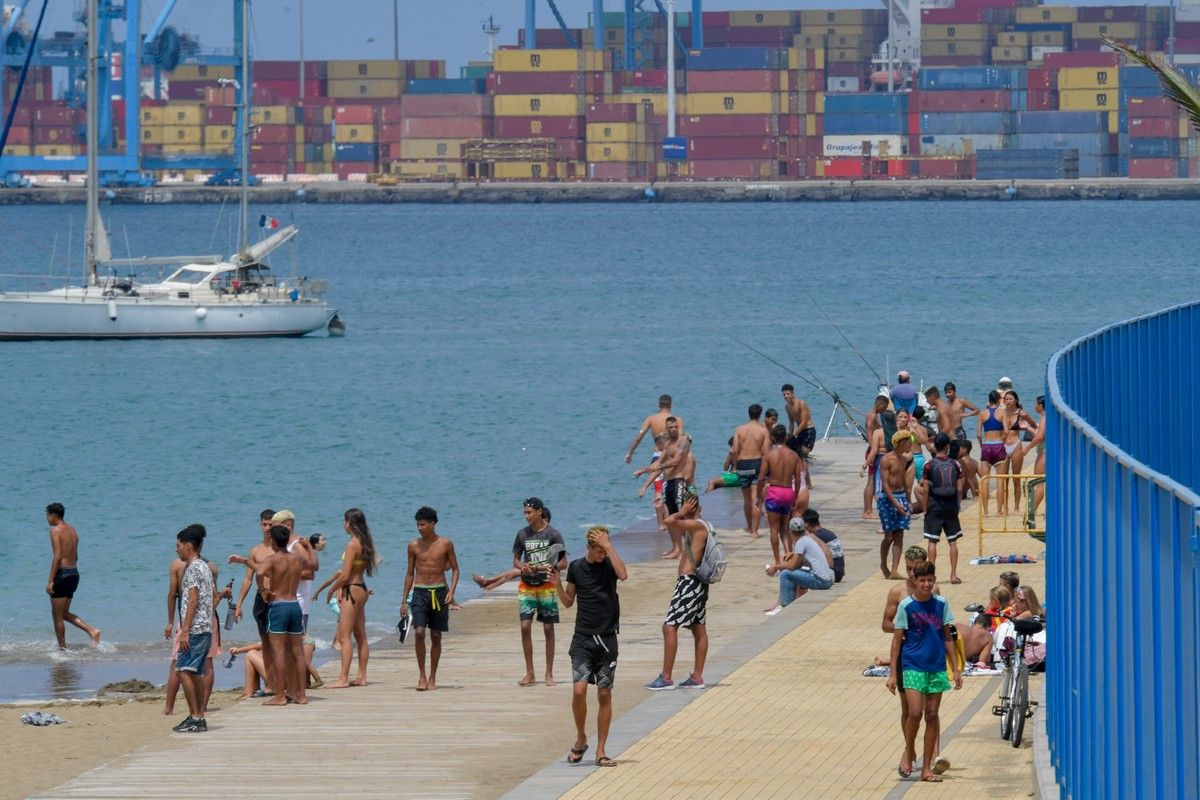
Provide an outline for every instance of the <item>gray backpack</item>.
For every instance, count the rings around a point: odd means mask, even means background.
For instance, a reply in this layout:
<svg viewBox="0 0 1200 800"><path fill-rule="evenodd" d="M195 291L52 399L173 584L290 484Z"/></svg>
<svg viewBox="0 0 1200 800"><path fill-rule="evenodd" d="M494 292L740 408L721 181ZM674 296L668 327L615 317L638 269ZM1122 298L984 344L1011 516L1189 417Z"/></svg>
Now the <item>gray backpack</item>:
<svg viewBox="0 0 1200 800"><path fill-rule="evenodd" d="M684 540L687 555L692 564L697 579L706 584L715 584L722 580L727 565L727 561L723 546L719 540L713 527L705 521L701 520L707 529L708 535L703 555L699 563L696 563L692 552L690 535L685 535Z"/></svg>

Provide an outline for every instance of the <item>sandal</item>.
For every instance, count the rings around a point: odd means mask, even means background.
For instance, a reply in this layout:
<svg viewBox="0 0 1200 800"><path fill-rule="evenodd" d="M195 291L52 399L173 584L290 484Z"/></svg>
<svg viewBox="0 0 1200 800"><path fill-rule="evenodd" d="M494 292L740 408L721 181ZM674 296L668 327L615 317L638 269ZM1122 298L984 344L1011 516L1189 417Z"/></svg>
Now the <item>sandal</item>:
<svg viewBox="0 0 1200 800"><path fill-rule="evenodd" d="M946 757L939 757L934 760L931 771L934 775L941 775L950 769L951 765L950 761Z"/></svg>
<svg viewBox="0 0 1200 800"><path fill-rule="evenodd" d="M571 748L570 753L567 757L567 762L571 764L580 764L586 751L588 750L589 746L585 744L583 748Z"/></svg>
<svg viewBox="0 0 1200 800"><path fill-rule="evenodd" d="M595 765L598 767L616 767L618 762L606 756L602 756L596 760Z"/></svg>

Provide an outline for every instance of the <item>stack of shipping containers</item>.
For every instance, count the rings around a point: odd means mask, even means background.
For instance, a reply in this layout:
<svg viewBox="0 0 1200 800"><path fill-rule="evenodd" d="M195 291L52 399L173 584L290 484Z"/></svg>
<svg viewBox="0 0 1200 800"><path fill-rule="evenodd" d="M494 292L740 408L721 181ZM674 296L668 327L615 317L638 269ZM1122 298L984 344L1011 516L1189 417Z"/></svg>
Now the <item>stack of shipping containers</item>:
<svg viewBox="0 0 1200 800"><path fill-rule="evenodd" d="M399 142L396 153L385 153L383 157L393 156L392 173L407 179L458 179L464 177L462 150L468 140L486 138L492 136L492 98L482 93L483 81L469 78L438 80L410 80L398 107L382 109L380 136L381 148L389 146L383 140Z"/></svg>

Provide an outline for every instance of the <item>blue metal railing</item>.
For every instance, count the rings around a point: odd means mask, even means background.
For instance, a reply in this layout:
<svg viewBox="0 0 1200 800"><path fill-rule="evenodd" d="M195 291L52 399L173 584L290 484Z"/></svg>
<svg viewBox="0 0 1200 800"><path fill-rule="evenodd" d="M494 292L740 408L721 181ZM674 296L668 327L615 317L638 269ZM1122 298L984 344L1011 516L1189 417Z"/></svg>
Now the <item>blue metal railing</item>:
<svg viewBox="0 0 1200 800"><path fill-rule="evenodd" d="M1064 797L1085 800L1137 798L1187 799L1200 797L1200 339L1200 301L1113 325L1070 343L1049 359L1047 382L1047 595L1051 618L1048 628L1047 727L1051 760Z"/></svg>

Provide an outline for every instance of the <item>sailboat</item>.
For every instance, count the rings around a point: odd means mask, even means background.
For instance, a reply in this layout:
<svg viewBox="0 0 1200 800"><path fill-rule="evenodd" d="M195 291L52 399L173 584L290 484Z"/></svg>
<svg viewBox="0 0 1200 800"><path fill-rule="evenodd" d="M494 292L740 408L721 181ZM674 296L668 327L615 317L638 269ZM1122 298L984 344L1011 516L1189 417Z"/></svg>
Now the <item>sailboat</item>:
<svg viewBox="0 0 1200 800"><path fill-rule="evenodd" d="M335 335L345 330L335 310L322 300L323 281L277 279L264 259L299 232L290 224L254 245L248 244L249 86L242 87L241 199L240 246L235 256L181 256L114 259L99 211L97 70L101 68L98 55L97 0L89 0L87 15L87 217L85 233L86 286L68 286L44 292L0 293L0 340L272 337L301 336L326 328ZM175 267L163 280L145 283L115 276L115 267L153 266ZM242 36L243 75L249 75L249 35ZM249 31L249 0L242 0L243 31ZM114 270L113 276L100 277L101 268Z"/></svg>

